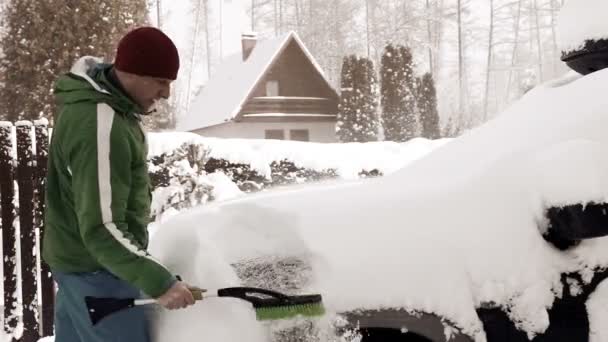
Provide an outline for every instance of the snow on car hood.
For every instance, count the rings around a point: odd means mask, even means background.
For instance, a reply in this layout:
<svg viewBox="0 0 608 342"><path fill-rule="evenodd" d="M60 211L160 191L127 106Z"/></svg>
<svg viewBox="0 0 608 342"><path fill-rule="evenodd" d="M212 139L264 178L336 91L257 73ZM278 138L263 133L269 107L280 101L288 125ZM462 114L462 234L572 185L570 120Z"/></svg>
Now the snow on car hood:
<svg viewBox="0 0 608 342"><path fill-rule="evenodd" d="M543 240L540 232L545 229L544 210L550 206L606 200L608 193L608 97L602 93L608 84L608 71L601 71L569 82L558 81L533 90L496 119L443 146L407 167L388 176L368 181L313 186L295 191L272 192L209 205L183 213L167 221L154 238L152 251L173 267L186 269L188 276L200 286L217 281L200 273L210 267L211 260L199 258L183 243L176 244L174 235L177 230L194 250L198 249L197 240L212 248L216 260L228 265L239 261L274 256L297 256L312 265L310 278L303 291L322 293L328 310L338 312L361 309L402 308L440 314L479 342L486 339L474 308L488 301L507 308L512 319L531 336L544 331L548 325L547 309L561 289L560 274L577 270L588 276L595 266L608 266L608 240L604 238L588 241L567 252L560 252ZM238 282L236 274L226 270L225 284Z"/></svg>

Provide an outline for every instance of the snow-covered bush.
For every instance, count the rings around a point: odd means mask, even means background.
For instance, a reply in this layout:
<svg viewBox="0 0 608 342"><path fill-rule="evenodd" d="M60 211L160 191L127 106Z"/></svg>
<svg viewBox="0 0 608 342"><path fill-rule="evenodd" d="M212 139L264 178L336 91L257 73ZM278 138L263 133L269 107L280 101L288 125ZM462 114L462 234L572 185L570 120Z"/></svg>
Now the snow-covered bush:
<svg viewBox="0 0 608 342"><path fill-rule="evenodd" d="M153 189L152 193L154 201L151 210L151 215L153 220L170 209L180 210L204 203L211 198L213 186L206 178L204 166L207 159L207 151L200 145L185 143L170 153L164 153L149 160L149 172Z"/></svg>
<svg viewBox="0 0 608 342"><path fill-rule="evenodd" d="M217 185L217 177L210 178L211 174L223 174L223 186L230 186L234 188L229 197L234 197L242 194L255 192L279 186L324 181L342 177L337 169L332 167L303 167L297 158L283 158L270 161L261 168L267 171L262 173L259 166L252 163L235 161L231 160L230 156L222 157L211 157L212 147L207 145L200 141L186 141L177 147L149 157L149 168L153 194L152 219L157 219L168 210L182 210L214 200L220 197L226 198L225 191L213 191ZM355 173L357 178L377 177L384 175L379 166L370 169L364 168ZM228 185L224 183L233 183Z"/></svg>
<svg viewBox="0 0 608 342"><path fill-rule="evenodd" d="M261 190L265 181L265 177L249 165L242 163L235 163L225 159L210 158L205 165L204 169L207 173L222 172L227 176L244 192L253 192Z"/></svg>
<svg viewBox="0 0 608 342"><path fill-rule="evenodd" d="M271 168L271 180L268 186L286 185L293 184L299 184L314 181L321 181L338 177L335 169L314 170L296 166L295 162L285 159L278 161L273 161L270 166Z"/></svg>

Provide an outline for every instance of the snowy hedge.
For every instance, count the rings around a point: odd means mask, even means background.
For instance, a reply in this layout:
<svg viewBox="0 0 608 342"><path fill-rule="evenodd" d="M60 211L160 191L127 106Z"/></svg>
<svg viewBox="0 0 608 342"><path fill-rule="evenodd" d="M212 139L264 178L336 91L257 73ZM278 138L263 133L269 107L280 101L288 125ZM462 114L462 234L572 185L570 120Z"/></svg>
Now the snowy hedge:
<svg viewBox="0 0 608 342"><path fill-rule="evenodd" d="M336 179L357 179L381 176L400 168L408 162L425 154L444 142L418 139L405 143L388 142L340 144L323 144L282 141L204 138L190 133L152 133L150 137L149 169L153 188L153 199L152 218L156 219L168 211L174 212L214 200L230 199L248 193L270 189L275 187Z"/></svg>

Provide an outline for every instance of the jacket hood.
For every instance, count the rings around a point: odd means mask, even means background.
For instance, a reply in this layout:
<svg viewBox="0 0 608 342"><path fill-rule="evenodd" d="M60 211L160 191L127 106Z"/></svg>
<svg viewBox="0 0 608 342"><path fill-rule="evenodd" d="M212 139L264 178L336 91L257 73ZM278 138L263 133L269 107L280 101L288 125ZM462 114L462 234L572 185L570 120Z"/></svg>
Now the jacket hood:
<svg viewBox="0 0 608 342"><path fill-rule="evenodd" d="M102 103L106 103L112 107L116 112L126 114L138 114L143 112L139 106L125 94L114 86L108 79L106 75L112 65L104 63L102 59L90 56L86 56L81 58L74 64L69 73L61 76L57 81L55 85L54 92L59 105L71 104L83 102Z"/></svg>

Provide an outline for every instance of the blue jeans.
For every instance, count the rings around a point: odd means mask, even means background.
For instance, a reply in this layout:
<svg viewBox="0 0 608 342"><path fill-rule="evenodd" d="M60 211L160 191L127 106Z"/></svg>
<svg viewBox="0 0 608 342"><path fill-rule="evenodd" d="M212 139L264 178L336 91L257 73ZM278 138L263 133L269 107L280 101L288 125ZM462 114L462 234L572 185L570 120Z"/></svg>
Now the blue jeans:
<svg viewBox="0 0 608 342"><path fill-rule="evenodd" d="M55 308L55 342L150 342L148 324L143 306L123 310L108 316L93 326L90 320L84 299L84 296L127 298L141 298L140 291L129 284L106 271L101 271L86 273L65 273L53 271L53 276L58 285Z"/></svg>

